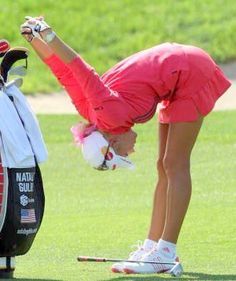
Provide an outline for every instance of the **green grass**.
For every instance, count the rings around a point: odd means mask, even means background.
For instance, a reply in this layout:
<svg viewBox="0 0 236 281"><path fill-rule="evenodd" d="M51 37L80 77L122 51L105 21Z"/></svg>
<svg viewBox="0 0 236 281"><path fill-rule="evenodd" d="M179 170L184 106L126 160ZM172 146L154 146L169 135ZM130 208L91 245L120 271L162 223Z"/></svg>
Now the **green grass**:
<svg viewBox="0 0 236 281"><path fill-rule="evenodd" d="M44 15L59 35L101 73L106 70L119 60L137 51L165 41L172 41L189 44L193 44L203 48L210 53L217 62L224 62L236 59L235 47L236 43L235 31L236 27L236 6L234 0L183 0L179 1L173 0L156 0L152 1L146 0L91 0L83 1L65 0L61 1L47 0L36 1L32 0L18 0L16 1L5 1L1 8L0 21L4 23L0 27L1 36L7 38L14 46L18 45L29 46L19 34L19 26L23 23L24 15ZM24 91L29 93L58 91L60 89L57 82L32 51L29 61L29 75L25 80Z"/></svg>
<svg viewBox="0 0 236 281"><path fill-rule="evenodd" d="M128 171L98 172L88 167L81 157L79 150L73 146L69 130L70 126L77 122L77 117L72 115L40 115L39 119L49 151L49 160L41 166L44 182L46 197L46 210L41 228L31 249L27 255L17 258L17 265L15 275L20 280L44 280L113 281L187 280L210 280L227 281L236 279L235 256L236 241L235 232L236 195L235 191L236 181L235 175L236 167L235 155L236 147L236 111L228 112L214 112L206 120L193 153L192 162L193 194L189 210L183 226L178 245L179 253L186 272L182 278L174 279L165 275L136 276L114 275L109 270L110 264L78 264L75 258L79 255L90 255L125 258L131 250L130 245L134 244L137 240L145 238L149 224L152 204L152 195L156 179L156 122L155 118L144 126L137 126L138 137L136 152L132 158L138 168L133 172Z"/></svg>

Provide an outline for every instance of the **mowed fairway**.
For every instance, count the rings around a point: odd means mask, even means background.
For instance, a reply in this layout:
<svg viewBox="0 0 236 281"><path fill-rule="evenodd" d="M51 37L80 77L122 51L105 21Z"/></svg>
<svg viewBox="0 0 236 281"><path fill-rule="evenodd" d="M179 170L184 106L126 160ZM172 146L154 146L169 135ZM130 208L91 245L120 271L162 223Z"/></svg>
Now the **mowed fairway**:
<svg viewBox="0 0 236 281"><path fill-rule="evenodd" d="M100 281L104 280L117 281L126 281L177 280L236 280L235 254L236 244L235 232L236 196L236 180L235 176L236 166L235 156L236 148L236 111L231 112L214 112L206 120L193 154L192 163L193 191L192 200L182 231L179 241L179 254L183 262L185 272L181 279L176 279L163 275L151 275L147 276L121 275L112 274L109 269L110 264L78 263L75 258L79 255L86 255L125 258L131 250L130 246L138 240L145 238L149 224L152 202L152 195L156 178L155 164L156 158L156 122L155 118L146 125L135 127L139 135L135 153L132 158L137 167L134 172L125 171L99 172L88 167L83 161L79 151L73 144L69 128L78 121L77 117L71 115L49 116L38 116L49 151L49 160L41 166L44 180L46 199L46 207L44 219L39 233L31 250L27 255L17 258L17 265L15 275L19 280L59 280Z"/></svg>

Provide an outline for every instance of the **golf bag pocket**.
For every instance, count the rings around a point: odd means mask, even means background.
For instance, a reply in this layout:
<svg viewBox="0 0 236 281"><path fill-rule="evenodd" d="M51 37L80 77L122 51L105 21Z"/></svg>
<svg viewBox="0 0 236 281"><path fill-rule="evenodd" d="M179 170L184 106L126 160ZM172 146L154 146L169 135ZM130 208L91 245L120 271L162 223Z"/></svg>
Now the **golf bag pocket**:
<svg viewBox="0 0 236 281"><path fill-rule="evenodd" d="M1 195L0 216L0 256L16 256L25 254L30 248L39 229L43 217L44 209L44 193L40 169L38 166L30 168L5 168L0 165L0 191Z"/></svg>

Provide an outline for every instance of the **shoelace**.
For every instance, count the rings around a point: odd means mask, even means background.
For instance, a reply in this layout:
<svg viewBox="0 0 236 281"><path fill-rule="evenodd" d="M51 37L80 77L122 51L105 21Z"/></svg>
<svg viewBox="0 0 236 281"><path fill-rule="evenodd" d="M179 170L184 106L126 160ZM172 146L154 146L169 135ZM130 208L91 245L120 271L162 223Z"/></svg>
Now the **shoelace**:
<svg viewBox="0 0 236 281"><path fill-rule="evenodd" d="M147 261L153 261L161 263L162 262L167 262L164 257L162 257L158 254L156 249L153 249L153 250L146 254L145 255L142 259L142 260ZM168 265L160 264L151 264L156 271L157 272L163 272L168 270L169 268L169 266Z"/></svg>
<svg viewBox="0 0 236 281"><path fill-rule="evenodd" d="M131 246L131 248L135 248L137 249L133 251L129 254L129 258L139 251L142 250L144 250L143 245L143 241L139 240L138 240L136 244Z"/></svg>

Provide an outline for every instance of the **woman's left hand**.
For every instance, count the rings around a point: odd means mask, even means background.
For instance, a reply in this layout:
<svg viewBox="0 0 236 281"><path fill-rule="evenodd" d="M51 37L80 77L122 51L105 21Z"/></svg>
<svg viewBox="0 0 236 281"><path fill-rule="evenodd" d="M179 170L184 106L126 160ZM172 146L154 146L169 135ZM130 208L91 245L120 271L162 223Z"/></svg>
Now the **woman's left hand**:
<svg viewBox="0 0 236 281"><path fill-rule="evenodd" d="M20 28L21 34L25 37L27 41L31 42L35 37L39 38L43 38L43 32L47 30L47 31L51 31L51 27L45 22L43 17L35 17L26 16L25 18L26 20L21 26Z"/></svg>

